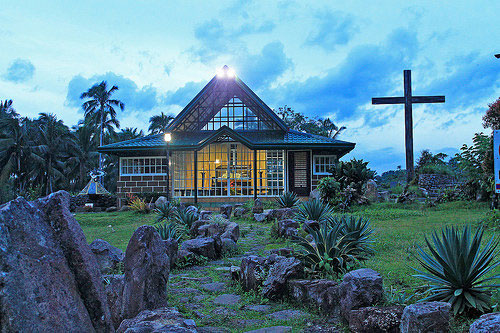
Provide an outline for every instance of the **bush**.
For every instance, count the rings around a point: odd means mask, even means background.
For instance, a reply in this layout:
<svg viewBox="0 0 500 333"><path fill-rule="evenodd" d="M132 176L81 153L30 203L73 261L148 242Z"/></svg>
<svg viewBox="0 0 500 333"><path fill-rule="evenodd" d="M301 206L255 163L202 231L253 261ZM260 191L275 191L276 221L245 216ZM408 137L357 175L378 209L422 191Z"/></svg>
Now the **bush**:
<svg viewBox="0 0 500 333"><path fill-rule="evenodd" d="M295 207L299 204L299 200L296 194L292 192L285 192L279 196L276 200L279 207L282 208L291 208Z"/></svg>
<svg viewBox="0 0 500 333"><path fill-rule="evenodd" d="M306 221L308 220L312 220L320 222L325 222L332 218L333 214L333 210L329 204L316 199L313 199L308 201L301 204L298 208L299 211L296 215L296 219L300 222Z"/></svg>
<svg viewBox="0 0 500 333"><path fill-rule="evenodd" d="M177 210L175 213L175 220L184 225L189 229L190 229L193 223L197 220L197 216L191 211L184 209L186 210Z"/></svg>
<svg viewBox="0 0 500 333"><path fill-rule="evenodd" d="M182 237L182 233L178 228L178 226L174 223L161 223L163 224L155 225L154 227L158 232L163 240L167 240L172 239L176 240L178 242Z"/></svg>
<svg viewBox="0 0 500 333"><path fill-rule="evenodd" d="M365 260L374 253L371 247L372 242L369 238L373 231L367 219L350 216L342 216L320 223L319 229L313 229L307 226L303 229L312 236L312 241L300 236L295 236L294 240L302 249L300 255L306 268L306 271L313 275L325 275L329 277L336 276L349 270L358 262Z"/></svg>
<svg viewBox="0 0 500 333"><path fill-rule="evenodd" d="M340 183L335 180L335 178L331 177L324 177L319 181L318 185L318 189L320 193L321 197L325 202L329 202L336 201L336 199L339 195L341 191L340 187Z"/></svg>
<svg viewBox="0 0 500 333"><path fill-rule="evenodd" d="M500 241L492 239L480 250L483 233L483 229L478 229L472 238L469 226L465 226L462 231L454 227L442 229L440 239L437 233L432 233L432 244L426 237L425 241L430 251L430 255L419 247L417 259L425 271L414 269L420 274L414 275L430 284L427 290L430 294L425 300L432 301L442 301L451 303L455 315L461 313L472 310L483 312L491 309L490 300L492 291L500 286L499 284L487 284L491 281L500 278L498 275L487 278L488 274L499 265L500 261L493 261L498 254L497 248Z"/></svg>
<svg viewBox="0 0 500 333"><path fill-rule="evenodd" d="M134 196L129 196L129 203L128 205L131 210L138 213L149 213L149 207L147 203L144 200Z"/></svg>
<svg viewBox="0 0 500 333"><path fill-rule="evenodd" d="M167 202L157 206L154 210L154 213L158 216L156 222L160 222L164 220L169 220L173 217L174 217L177 210L176 206L171 202Z"/></svg>

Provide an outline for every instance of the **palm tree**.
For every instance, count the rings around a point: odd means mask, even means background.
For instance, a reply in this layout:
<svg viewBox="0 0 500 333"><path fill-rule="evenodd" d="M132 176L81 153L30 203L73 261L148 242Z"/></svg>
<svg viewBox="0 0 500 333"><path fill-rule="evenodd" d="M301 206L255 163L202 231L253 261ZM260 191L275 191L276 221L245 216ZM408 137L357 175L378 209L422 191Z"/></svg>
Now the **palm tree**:
<svg viewBox="0 0 500 333"><path fill-rule="evenodd" d="M322 120L320 118L320 121L321 125L325 131L327 137L334 139L339 135L341 131L345 130L346 128L345 126L341 126L340 128L336 125L334 123L330 118L326 118Z"/></svg>
<svg viewBox="0 0 500 333"><path fill-rule="evenodd" d="M0 99L0 118L9 117L17 117L19 116L16 112L12 106L13 102L12 100L8 100L2 101Z"/></svg>
<svg viewBox="0 0 500 333"><path fill-rule="evenodd" d="M116 133L114 137L116 141L117 142L143 137L144 133L141 129L139 132L137 128L126 127L119 132Z"/></svg>
<svg viewBox="0 0 500 333"><path fill-rule="evenodd" d="M174 117L170 115L166 115L162 112L161 111L161 115L152 116L149 121L150 125L148 129L152 135L153 134L161 133L165 132L167 127L170 122L170 121L174 119Z"/></svg>
<svg viewBox="0 0 500 333"><path fill-rule="evenodd" d="M32 178L43 185L47 195L53 192L56 181L65 180L65 161L70 157L68 153L76 150L76 146L74 138L66 125L53 114L41 113L39 118L35 121L37 125L36 137L35 139L37 144L33 148L33 152L32 156L39 167L32 169Z"/></svg>
<svg viewBox="0 0 500 333"><path fill-rule="evenodd" d="M23 180L27 170L25 170L29 163L26 163L30 155L31 150L30 129L30 121L26 118L21 119L10 117L2 117L0 120L0 132L2 136L0 139L0 162L1 168L0 179L3 183L12 176L14 176L14 182L20 193L23 189Z"/></svg>
<svg viewBox="0 0 500 333"><path fill-rule="evenodd" d="M83 93L80 97L82 99L90 99L82 104L85 114L85 122L91 125L96 129L99 129L99 145L102 146L103 142L105 129L113 128L113 126L120 127L119 122L117 119L117 114L114 107L118 107L123 111L124 107L124 103L115 99L111 99L111 95L118 90L118 86L113 86L108 90L106 81L102 81L102 82L91 87L88 91ZM102 171L103 163L102 154L99 153L99 167Z"/></svg>
<svg viewBox="0 0 500 333"><path fill-rule="evenodd" d="M75 149L72 153L70 158L66 162L68 169L68 174L71 175L74 181L74 185L81 189L85 184L87 180L87 172L93 169L97 166L98 158L98 154L96 150L96 143L94 139L94 134L92 128L88 126L75 126L73 134L76 145Z"/></svg>

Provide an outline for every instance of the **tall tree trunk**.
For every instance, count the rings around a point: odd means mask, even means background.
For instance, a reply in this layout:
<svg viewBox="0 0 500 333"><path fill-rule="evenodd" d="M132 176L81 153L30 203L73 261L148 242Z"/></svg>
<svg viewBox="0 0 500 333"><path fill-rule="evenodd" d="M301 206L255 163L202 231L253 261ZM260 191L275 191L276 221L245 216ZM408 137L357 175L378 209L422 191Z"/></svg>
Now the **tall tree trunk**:
<svg viewBox="0 0 500 333"><path fill-rule="evenodd" d="M104 130L103 126L104 120L104 107L105 106L101 105L101 114L100 133L100 146L104 145L103 144L103 134ZM101 171L103 170L103 166L102 153L99 153L99 171ZM102 184L103 184L103 180L101 175L99 178L99 182Z"/></svg>

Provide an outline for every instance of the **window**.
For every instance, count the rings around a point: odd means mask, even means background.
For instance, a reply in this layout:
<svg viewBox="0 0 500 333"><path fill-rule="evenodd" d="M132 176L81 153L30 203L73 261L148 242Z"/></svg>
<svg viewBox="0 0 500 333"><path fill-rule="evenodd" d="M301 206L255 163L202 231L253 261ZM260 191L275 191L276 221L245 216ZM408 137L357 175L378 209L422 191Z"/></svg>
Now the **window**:
<svg viewBox="0 0 500 333"><path fill-rule="evenodd" d="M330 174L329 169L334 166L337 160L337 159L336 155L315 155L314 157L313 170L315 175L328 175Z"/></svg>
<svg viewBox="0 0 500 333"><path fill-rule="evenodd" d="M162 175L166 174L167 167L166 166L166 157L122 157L120 160L120 175L124 176L129 175Z"/></svg>
<svg viewBox="0 0 500 333"><path fill-rule="evenodd" d="M284 154L283 150L261 150L257 152L257 187L258 195L265 196L272 196L281 195L284 191Z"/></svg>
<svg viewBox="0 0 500 333"><path fill-rule="evenodd" d="M234 130L261 130L270 129L257 115L238 98L234 97L225 105L221 109L203 128L203 130L217 130L224 125L225 125Z"/></svg>

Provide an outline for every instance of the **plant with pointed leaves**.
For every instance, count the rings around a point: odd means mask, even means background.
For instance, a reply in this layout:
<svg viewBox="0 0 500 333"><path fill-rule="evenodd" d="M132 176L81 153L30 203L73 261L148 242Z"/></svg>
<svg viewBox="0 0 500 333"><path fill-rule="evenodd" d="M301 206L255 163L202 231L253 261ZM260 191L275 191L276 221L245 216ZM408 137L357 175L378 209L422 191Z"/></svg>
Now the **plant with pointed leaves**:
<svg viewBox="0 0 500 333"><path fill-rule="evenodd" d="M157 225L154 226L155 230L156 229L160 236L163 240L167 240L172 239L177 241L178 242L182 237L182 233L179 229L177 225L177 224L171 222L169 223L164 223Z"/></svg>
<svg viewBox="0 0 500 333"><path fill-rule="evenodd" d="M285 192L279 196L276 200L279 207L284 208L293 208L299 205L299 200L296 193L292 192Z"/></svg>
<svg viewBox="0 0 500 333"><path fill-rule="evenodd" d="M333 208L327 203L323 203L321 200L313 199L299 205L298 210L299 210L296 215L296 219L300 222L311 220L319 222L325 222L331 219L333 215Z"/></svg>
<svg viewBox="0 0 500 333"><path fill-rule="evenodd" d="M184 225L189 229L190 229L193 223L197 220L197 216L191 211L186 209L182 210L178 209L175 213L175 219L180 223Z"/></svg>
<svg viewBox="0 0 500 333"><path fill-rule="evenodd" d="M473 237L469 226L465 226L463 230L453 227L445 227L441 232L441 239L436 231L431 236L432 242L425 238L430 254L426 253L420 246L417 251L419 255L417 259L424 270L414 269L419 273L414 276L428 282L427 291L431 294L423 300L432 301L442 301L451 303L454 313L459 314L473 309L483 313L490 309L491 294L500 284L489 284L493 281L500 279L500 275L489 276L492 271L499 265L500 261L495 259L498 254L497 248L500 240L495 240L494 236L485 245L481 251L480 247L484 232L482 228L476 230Z"/></svg>
<svg viewBox="0 0 500 333"><path fill-rule="evenodd" d="M169 202L165 202L167 203L160 204L154 209L154 213L158 216L156 222L160 222L164 220L169 220L175 216L177 211L177 208L173 203Z"/></svg>

